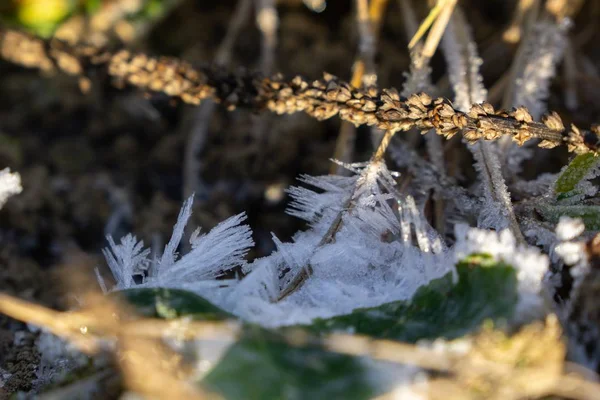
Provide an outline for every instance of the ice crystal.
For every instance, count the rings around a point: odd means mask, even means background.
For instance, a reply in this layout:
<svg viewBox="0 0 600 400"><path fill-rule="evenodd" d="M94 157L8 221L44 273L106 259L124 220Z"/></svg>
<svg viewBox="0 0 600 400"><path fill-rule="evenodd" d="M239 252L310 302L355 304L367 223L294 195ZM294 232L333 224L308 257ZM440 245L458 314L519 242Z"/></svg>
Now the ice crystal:
<svg viewBox="0 0 600 400"><path fill-rule="evenodd" d="M394 177L382 161L367 163L344 165L356 175L348 177L333 176L313 177L302 176L301 181L309 184L315 188L291 188L289 192L293 199L288 212L309 222L311 227L306 231L297 233L291 243L283 243L274 237L277 250L269 256L258 260L247 266L248 274L233 290L222 306L243 318L269 326L275 326L309 322L315 317L327 317L347 313L358 307L374 306L391 301L410 298L419 287L453 269L453 263L448 260L443 241L428 224L412 198L400 196L396 191ZM286 281L285 276L298 274L310 265L313 272L300 288L279 302L272 302ZM331 228L338 217L340 223L333 234ZM330 234L333 240L322 241Z"/></svg>
<svg viewBox="0 0 600 400"><path fill-rule="evenodd" d="M234 268L245 264L245 256L250 248L254 245L249 227L242 224L246 217L243 213L223 221L206 234L200 235L198 229L190 240L192 251L178 258L177 249L180 243L186 225L191 214L193 200L191 196L184 204L174 228L172 236L165 248L164 252L153 269L149 271L150 259L149 261L150 249L143 249L143 243L131 235L124 236L118 245L108 236L109 248L102 250L116 282L115 290L137 287L154 286L184 288L197 292L206 286L211 286L213 279ZM100 284L104 285L103 281L99 278ZM136 284L135 275L139 278Z"/></svg>
<svg viewBox="0 0 600 400"><path fill-rule="evenodd" d="M135 236L129 234L121 239L120 244L116 244L111 236L107 237L110 248L102 250L108 265L116 281L116 285L115 289L125 289L135 285L134 278L136 276L142 277L149 264L148 256L150 253L150 249L143 249L143 241L138 241Z"/></svg>

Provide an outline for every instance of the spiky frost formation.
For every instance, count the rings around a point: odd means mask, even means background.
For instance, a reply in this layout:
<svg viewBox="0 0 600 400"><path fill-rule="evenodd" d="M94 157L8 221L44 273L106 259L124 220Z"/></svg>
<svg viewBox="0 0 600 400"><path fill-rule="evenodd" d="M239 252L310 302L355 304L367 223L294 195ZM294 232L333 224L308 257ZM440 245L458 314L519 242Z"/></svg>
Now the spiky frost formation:
<svg viewBox="0 0 600 400"><path fill-rule="evenodd" d="M452 270L453 262L448 260L445 245L423 217L412 198L400 196L396 191L394 177L382 161L344 165L356 175L350 177L332 176L313 177L303 176L300 180L316 188L295 187L288 190L293 199L288 212L309 222L311 227L306 231L297 233L291 243L283 243L274 237L277 249L274 253L247 266L249 274L234 288L224 306L241 317L264 325L273 326L307 323L317 317L326 317L348 313L356 308L374 306L391 301L410 299L418 288ZM274 301L295 275L305 272L309 266L311 272L303 285L279 302Z"/></svg>
<svg viewBox="0 0 600 400"><path fill-rule="evenodd" d="M190 197L184 204L174 228L172 236L158 262L150 270L149 249L143 249L143 242L138 242L134 236L128 235L121 239L120 244L116 244L112 238L108 237L110 247L103 251L104 255L116 281L116 286L112 289L119 290L134 287L169 287L186 289L197 292L202 291L205 286L211 286L215 278L234 268L245 264L245 256L254 243L251 236L251 229L242 223L247 217L242 213L223 221L206 234L201 235L198 229L190 239L192 250L179 258L176 251L182 238L184 229L191 214L193 197ZM100 280L101 286L105 287L104 281ZM138 283L133 278L139 276Z"/></svg>

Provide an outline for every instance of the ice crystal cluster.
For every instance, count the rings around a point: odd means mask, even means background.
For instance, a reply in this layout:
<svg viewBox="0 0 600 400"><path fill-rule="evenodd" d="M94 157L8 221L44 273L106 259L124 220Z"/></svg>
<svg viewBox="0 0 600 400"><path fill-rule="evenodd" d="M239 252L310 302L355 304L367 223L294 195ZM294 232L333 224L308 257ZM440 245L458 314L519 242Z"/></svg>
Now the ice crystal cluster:
<svg viewBox="0 0 600 400"><path fill-rule="evenodd" d="M116 281L115 290L137 287L162 287L183 289L195 292L245 320L271 327L307 323L313 319L351 313L356 308L375 306L393 301L410 299L419 287L454 270L456 263L470 254L487 253L496 260L506 262L517 269L524 312L539 311L542 276L547 269L548 260L537 248L518 245L510 231L493 232L457 225L455 232L456 244L449 248L443 239L429 224L412 196L398 193L393 173L389 171L383 161L344 165L353 172L353 176L303 176L299 179L305 186L289 188L292 199L288 213L309 222L309 229L296 233L291 242L285 243L272 236L278 250L266 257L247 264L243 258L253 245L250 228L244 224L244 214L238 215L223 222L204 235L195 234L191 239L192 251L180 257L176 251L191 213L192 197L185 202L171 238L162 255L153 261L149 259L150 251L132 235L124 236L118 245L109 237L110 247L105 254ZM306 282L280 301L281 292L300 274L306 274ZM215 279L236 267L244 273L244 279Z"/></svg>

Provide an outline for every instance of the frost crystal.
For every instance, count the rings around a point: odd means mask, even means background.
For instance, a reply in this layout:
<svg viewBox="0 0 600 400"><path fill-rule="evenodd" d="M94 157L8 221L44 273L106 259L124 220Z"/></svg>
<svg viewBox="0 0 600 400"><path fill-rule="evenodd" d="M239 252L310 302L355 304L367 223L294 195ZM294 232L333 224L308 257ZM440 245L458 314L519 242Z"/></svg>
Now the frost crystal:
<svg viewBox="0 0 600 400"><path fill-rule="evenodd" d="M0 210L4 205L9 197L21 193L22 189L21 182L21 176L17 173L11 173L9 168L4 168L6 169L0 170Z"/></svg>
<svg viewBox="0 0 600 400"><path fill-rule="evenodd" d="M150 270L150 249L143 249L143 242L138 242L134 236L126 235L117 246L112 238L108 237L110 248L102 250L116 282L116 286L112 290L118 290L134 287L158 286L183 288L197 292L216 285L210 281L233 268L245 264L244 258L250 248L254 245L249 227L241 224L246 218L244 213L231 217L219 224L208 233L201 236L197 230L190 240L193 249L179 259L176 251L180 243L185 226L190 216L193 199L191 196L184 204L180 213L171 238L155 267ZM139 276L141 283L134 282L134 276ZM100 286L105 287L104 282L99 278Z"/></svg>
<svg viewBox="0 0 600 400"><path fill-rule="evenodd" d="M293 188L288 191L293 197L289 212L310 222L310 229L296 234L291 243L284 243L273 237L278 251L247 266L248 275L236 286L222 306L245 319L268 326L274 326L307 323L317 317L327 317L348 313L358 307L376 306L386 302L410 298L419 287L453 270L453 261L448 259L444 243L423 217L412 198L401 196L396 190L393 175L381 161L343 165L356 174L350 177L330 176L300 178L316 189ZM279 302L273 302L281 288L287 281L285 276L298 274L310 265L313 273L300 288ZM328 242L322 238L332 237Z"/></svg>
<svg viewBox="0 0 600 400"><path fill-rule="evenodd" d="M149 264L148 256L150 253L150 249L143 250L143 241L138 242L135 236L129 234L122 238L118 246L111 237L107 237L110 247L109 249L104 249L103 253L107 262L116 281L116 289L125 289L134 285L134 276L144 276L144 272L147 268Z"/></svg>
<svg viewBox="0 0 600 400"><path fill-rule="evenodd" d="M556 230L557 238L561 241L566 241L575 239L578 236L582 234L585 229L582 219L575 219L568 217L562 216L557 225Z"/></svg>
<svg viewBox="0 0 600 400"><path fill-rule="evenodd" d="M126 236L118 246L110 239L111 248L104 251L107 261L117 281L116 289L153 286L181 288L193 291L244 319L268 326L275 326L305 323L317 317L326 317L348 313L358 307L376 306L390 301L410 299L418 288L453 270L454 264L443 241L422 215L422 211L411 196L401 196L395 189L394 173L390 172L383 161L343 165L356 175L348 177L334 176L313 177L303 176L300 181L313 186L313 190L303 187L290 188L289 192L293 199L287 212L309 222L309 230L295 234L292 242L284 243L272 236L277 250L267 257L245 264L244 256L253 244L250 229L242 223L245 218L243 214L228 219L205 235L192 237L192 251L177 259L176 250L191 210L191 198L184 205L171 238L154 271L149 273L148 251L132 235ZM289 279L310 268L310 276L301 288L275 303ZM239 283L214 279L237 265L247 275ZM141 275L141 283L135 283L131 275Z"/></svg>

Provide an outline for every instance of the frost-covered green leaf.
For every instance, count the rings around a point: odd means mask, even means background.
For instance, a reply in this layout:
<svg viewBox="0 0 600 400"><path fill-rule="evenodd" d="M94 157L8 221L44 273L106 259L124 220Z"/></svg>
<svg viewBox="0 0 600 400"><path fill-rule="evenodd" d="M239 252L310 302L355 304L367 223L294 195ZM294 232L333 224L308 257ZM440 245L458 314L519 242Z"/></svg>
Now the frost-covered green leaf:
<svg viewBox="0 0 600 400"><path fill-rule="evenodd" d="M221 394L228 399L279 399L300 398L323 399L331 398L362 399L370 398L374 392L369 382L364 368L358 358L327 352L315 346L305 347L293 347L285 343L283 336L276 331L271 331L254 326L246 326L244 336L226 352L224 356L205 378L203 382L204 386ZM168 319L185 316L205 320L220 320L234 317L199 296L187 291L169 289L141 288L121 291L111 295L124 296L137 312L145 316Z"/></svg>
<svg viewBox="0 0 600 400"><path fill-rule="evenodd" d="M374 395L374 389L369 381L364 367L356 357L327 352L317 347L293 347L285 343L278 334L258 328L251 328L244 338L230 348L221 360L203 380L203 386L219 393L227 399L345 399L368 399Z"/></svg>
<svg viewBox="0 0 600 400"><path fill-rule="evenodd" d="M597 165L600 160L600 158L591 153L587 153L576 156L562 172L556 182L555 187L555 192L559 200L561 199L570 197L574 195L579 194L576 190L577 184L582 181L589 172Z"/></svg>
<svg viewBox="0 0 600 400"><path fill-rule="evenodd" d="M321 332L336 330L350 331L371 336L413 342L422 339L431 339L440 337L451 338L459 337L480 326L483 320L509 318L518 300L516 271L509 265L496 262L488 255L472 255L456 266L460 281L453 286L451 274L447 275L418 290L412 301L404 301L394 302L371 308L359 309L348 315L325 319L316 320L309 328L314 331Z"/></svg>
<svg viewBox="0 0 600 400"><path fill-rule="evenodd" d="M219 320L233 317L232 315L222 310L205 299L193 293L184 290L157 288L137 288L120 291L112 295L123 296L130 304L134 306L137 313L147 317L152 317L168 319L187 316L200 320Z"/></svg>
<svg viewBox="0 0 600 400"><path fill-rule="evenodd" d="M541 205L536 208L547 221L557 224L561 216L566 216L572 218L579 218L584 222L586 230L600 230L600 206L592 205Z"/></svg>

